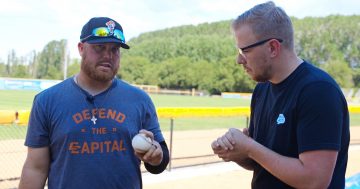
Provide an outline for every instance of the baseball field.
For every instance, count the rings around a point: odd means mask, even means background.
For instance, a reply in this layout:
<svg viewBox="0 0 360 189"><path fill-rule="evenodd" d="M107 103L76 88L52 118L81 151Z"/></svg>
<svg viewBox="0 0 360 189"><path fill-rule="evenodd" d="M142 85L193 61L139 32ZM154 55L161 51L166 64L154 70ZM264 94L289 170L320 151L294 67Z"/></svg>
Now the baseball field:
<svg viewBox="0 0 360 189"><path fill-rule="evenodd" d="M144 189L162 189L169 188L178 189L183 188L190 189L201 188L214 189L225 188L229 189L236 188L250 188L251 176L251 172L245 170L232 163L225 163L211 153L210 143L219 136L226 132L231 127L242 128L246 126L246 117L208 117L204 118L177 118L172 120L174 132L170 134L170 126L171 120L167 118L163 118L159 120L167 143L172 145L172 159L171 164L166 171L159 175L152 175L144 171L143 175ZM14 124L0 125L0 189L11 188L16 188L21 171L21 167L26 157L26 149L23 145L27 127ZM227 99L219 97L198 97L167 95L150 95L156 107L228 107L249 106L250 99ZM34 95L38 92L30 91L0 91L0 110L30 110ZM360 172L360 131L360 116L356 114L351 114L351 145L349 153L349 161L347 173L347 177ZM172 141L169 140L172 134Z"/></svg>

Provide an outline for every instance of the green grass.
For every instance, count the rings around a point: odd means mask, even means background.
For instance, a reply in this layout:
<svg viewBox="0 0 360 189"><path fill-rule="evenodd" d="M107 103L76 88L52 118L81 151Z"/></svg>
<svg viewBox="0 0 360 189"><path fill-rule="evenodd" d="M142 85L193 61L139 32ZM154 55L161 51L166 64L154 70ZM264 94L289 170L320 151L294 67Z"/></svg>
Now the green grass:
<svg viewBox="0 0 360 189"><path fill-rule="evenodd" d="M360 126L360 114L350 114L350 126Z"/></svg>
<svg viewBox="0 0 360 189"><path fill-rule="evenodd" d="M24 139L26 135L27 127L27 126L9 125L0 125L0 140L15 139Z"/></svg>
<svg viewBox="0 0 360 189"><path fill-rule="evenodd" d="M226 99L219 97L200 97L196 96L194 97L190 96L168 95L150 95L156 107L222 107L245 106L249 106L251 100L230 99ZM1 97L0 106L0 110L28 110L31 108L34 97L39 91L29 91L7 90L0 90L0 99Z"/></svg>
<svg viewBox="0 0 360 189"><path fill-rule="evenodd" d="M0 110L30 110L33 100L34 96L39 92L37 91L32 91L20 90L22 91L16 90L0 90L0 100L1 98L0 105Z"/></svg>
<svg viewBox="0 0 360 189"><path fill-rule="evenodd" d="M245 106L249 106L251 100L230 99L226 99L219 97L197 97L173 95L150 95L156 107L222 107ZM194 130L220 128L241 127L245 127L246 123L246 117L219 117L217 118L180 118L173 120L173 125L175 130ZM38 91L28 91L6 90L0 90L0 110L30 110L32 105L33 100ZM12 138L12 139L23 138L26 134L26 126L6 125L4 126L0 126L0 140ZM159 120L162 130L166 131L170 129L170 119L161 118Z"/></svg>
<svg viewBox="0 0 360 189"><path fill-rule="evenodd" d="M156 107L224 107L245 106L249 106L251 100L247 99L226 99L219 97L197 97L173 95L150 95ZM211 117L207 118L178 118L173 120L175 130L199 130L204 129L227 128L234 127L241 128L245 127L247 121L245 117ZM39 92L35 91L0 90L0 110L30 110L34 96ZM25 137L27 126L5 125L0 125L0 140L23 138ZM351 126L360 126L360 114L350 114L350 122ZM170 129L170 119L161 118L159 120L162 130L166 131Z"/></svg>
<svg viewBox="0 0 360 189"><path fill-rule="evenodd" d="M181 96L179 95L150 95L156 107L223 107L246 106L250 106L250 99L233 99L217 97ZM210 117L206 118L178 118L173 120L173 125L175 130L199 130L219 128L228 128L233 127L242 128L246 126L246 117ZM162 130L166 131L170 130L171 120L167 118L160 118L159 121Z"/></svg>
<svg viewBox="0 0 360 189"><path fill-rule="evenodd" d="M151 95L151 97L156 107L224 107L245 106L249 106L250 104L250 100L248 99L235 99L216 97L207 97L191 96L169 95Z"/></svg>
<svg viewBox="0 0 360 189"><path fill-rule="evenodd" d="M246 123L247 123L246 117L220 117L218 118L210 117L208 118L178 118L173 120L173 124L174 130L203 130L207 129L224 128L229 128L233 127L240 128L246 127ZM171 119L161 119L159 120L161 127L162 131L166 131L170 130L171 123Z"/></svg>

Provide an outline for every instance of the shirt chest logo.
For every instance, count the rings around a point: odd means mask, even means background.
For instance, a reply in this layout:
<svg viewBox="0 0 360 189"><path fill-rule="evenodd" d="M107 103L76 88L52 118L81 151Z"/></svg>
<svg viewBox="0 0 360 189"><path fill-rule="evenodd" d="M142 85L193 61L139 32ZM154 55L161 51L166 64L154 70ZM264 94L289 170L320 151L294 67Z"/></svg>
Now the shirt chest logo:
<svg viewBox="0 0 360 189"><path fill-rule="evenodd" d="M279 125L284 124L286 120L284 115L283 114L279 114L279 115L276 121L277 121L277 125Z"/></svg>

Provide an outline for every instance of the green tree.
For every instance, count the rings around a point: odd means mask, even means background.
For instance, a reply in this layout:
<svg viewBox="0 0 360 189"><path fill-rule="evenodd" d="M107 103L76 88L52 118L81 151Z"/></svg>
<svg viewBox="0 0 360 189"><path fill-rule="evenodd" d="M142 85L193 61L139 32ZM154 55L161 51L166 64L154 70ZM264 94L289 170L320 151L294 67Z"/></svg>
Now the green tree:
<svg viewBox="0 0 360 189"><path fill-rule="evenodd" d="M13 73L15 68L16 68L18 64L20 64L19 58L17 56L15 50L11 50L8 55L7 59L6 72L8 76L13 77Z"/></svg>
<svg viewBox="0 0 360 189"><path fill-rule="evenodd" d="M119 72L119 76L130 83L141 84L149 84L148 77L146 71L150 66L150 64L149 60L143 57L139 57L139 56L132 57L128 56L121 60Z"/></svg>
<svg viewBox="0 0 360 189"><path fill-rule="evenodd" d="M360 68L354 68L353 71L352 76L353 74L353 81L354 85L356 88L360 88Z"/></svg>
<svg viewBox="0 0 360 189"><path fill-rule="evenodd" d="M230 29L231 19L218 22L179 26L151 32L144 33L128 41L131 49L122 51L120 70L118 76L131 83L140 84L159 85L163 87L177 89L188 89L195 88L199 90L205 90L212 94L219 94L224 91L251 92L255 84L244 71L242 66L235 64L236 52L234 38ZM327 71L337 80L341 87L360 87L360 34L359 29L360 15L347 16L332 15L325 17L307 17L300 19L293 17L291 18L294 25L295 49L301 58L308 60L315 65ZM24 57L17 57L15 51L10 51L7 61L0 62L0 75L9 77L30 77L54 79L63 79L63 65L66 40L49 42L39 54L33 53ZM68 76L72 76L79 71L80 64L79 60L72 60L68 67ZM24 66L31 75L25 76Z"/></svg>
<svg viewBox="0 0 360 189"><path fill-rule="evenodd" d="M6 64L4 62L0 62L0 77L8 77L7 71L6 68Z"/></svg>
<svg viewBox="0 0 360 189"><path fill-rule="evenodd" d="M67 70L67 74L68 78L74 76L76 74L80 71L80 64L81 64L79 59L73 59L71 63L68 66Z"/></svg>
<svg viewBox="0 0 360 189"><path fill-rule="evenodd" d="M16 67L13 67L13 71L14 70L11 76L11 77L20 78L28 78L29 76L27 68L28 67L22 64L19 64L21 65L17 65Z"/></svg>
<svg viewBox="0 0 360 189"><path fill-rule="evenodd" d="M36 73L37 73L36 77L38 78L45 79L63 79L63 66L65 55L65 49L67 41L66 40L62 40L58 41L54 40L54 41L49 42L40 53L37 60L37 69Z"/></svg>
<svg viewBox="0 0 360 189"><path fill-rule="evenodd" d="M346 63L340 60L336 60L336 59L330 61L322 67L334 78L341 87L346 88L350 88L354 86L353 78L352 75L352 71Z"/></svg>
<svg viewBox="0 0 360 189"><path fill-rule="evenodd" d="M189 58L187 57L178 57L178 58L167 60L161 64L160 70L158 75L159 79L159 86L164 88L175 89L190 89L193 87L191 81L190 69L191 63Z"/></svg>

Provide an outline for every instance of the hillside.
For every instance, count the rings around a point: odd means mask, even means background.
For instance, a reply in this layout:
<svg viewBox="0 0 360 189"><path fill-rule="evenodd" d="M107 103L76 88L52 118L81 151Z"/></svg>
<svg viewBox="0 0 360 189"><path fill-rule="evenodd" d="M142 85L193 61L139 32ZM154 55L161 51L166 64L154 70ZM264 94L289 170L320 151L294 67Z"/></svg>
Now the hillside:
<svg viewBox="0 0 360 189"><path fill-rule="evenodd" d="M122 51L121 68L118 75L125 80L131 83L157 85L163 88L192 90L192 88L213 94L219 94L223 92L251 92L255 84L236 62L237 51L235 47L235 42L230 27L231 19L218 22L179 26L151 32L144 33L128 42L132 49ZM295 30L295 48L300 57L311 62L332 75L342 88L360 88L360 15L347 16L333 15L325 17L306 17L302 19L292 18ZM15 51L10 52L6 61L0 60L0 77L47 79L59 80L64 78L65 73L68 78L80 70L80 59L71 59L66 54L67 39L50 41L41 52L33 52L26 56L18 57ZM64 62L70 62L65 69Z"/></svg>
<svg viewBox="0 0 360 189"><path fill-rule="evenodd" d="M121 77L130 82L141 84L155 84L166 88L189 89L193 88L202 89L214 94L223 91L236 91L247 92L251 91L255 83L248 78L241 68L235 64L236 52L235 43L230 28L231 20L210 23L205 23L194 26L190 25L175 27L143 34L129 41L131 49L123 54ZM359 86L359 75L358 71L360 60L360 16L344 16L335 15L321 18L307 17L303 19L292 18L295 31L295 46L299 56L326 70L344 87L350 87Z"/></svg>

